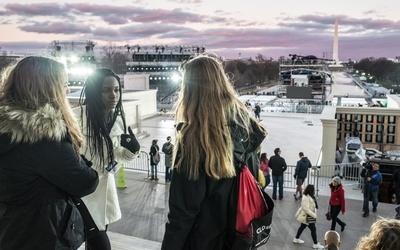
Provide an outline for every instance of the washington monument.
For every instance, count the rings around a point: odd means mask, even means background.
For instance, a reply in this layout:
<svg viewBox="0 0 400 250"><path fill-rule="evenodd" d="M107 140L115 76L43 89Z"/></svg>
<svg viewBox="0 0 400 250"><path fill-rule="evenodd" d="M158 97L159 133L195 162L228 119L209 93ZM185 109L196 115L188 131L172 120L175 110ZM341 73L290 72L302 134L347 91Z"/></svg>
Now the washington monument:
<svg viewBox="0 0 400 250"><path fill-rule="evenodd" d="M338 50L338 21L336 18L335 22L334 35L333 52L332 58L335 62L335 65L341 64L339 63Z"/></svg>

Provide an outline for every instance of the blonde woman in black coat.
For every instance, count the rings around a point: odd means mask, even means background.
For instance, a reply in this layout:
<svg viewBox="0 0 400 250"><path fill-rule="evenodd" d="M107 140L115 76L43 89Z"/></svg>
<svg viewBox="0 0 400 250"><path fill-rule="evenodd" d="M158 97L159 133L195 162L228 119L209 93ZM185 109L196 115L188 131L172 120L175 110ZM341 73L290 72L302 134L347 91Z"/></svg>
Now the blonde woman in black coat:
<svg viewBox="0 0 400 250"><path fill-rule="evenodd" d="M254 176L258 177L258 157L256 150L266 136L266 132L252 116L244 105L237 97L232 85L225 74L221 63L214 57L201 55L190 60L183 66L183 78L181 90L176 110L177 136L174 155L173 178L170 188L168 221L162 244L162 250L188 249L197 250L230 249L231 237L234 232L236 204L229 203L229 195L236 196L238 191L234 188L236 174L234 163L234 158L239 158L248 165Z"/></svg>
<svg viewBox="0 0 400 250"><path fill-rule="evenodd" d="M78 125L73 117L66 95L68 91L68 79L64 66L60 63L49 58L32 56L24 58L6 70L0 85L0 250L32 250L77 249L84 242L84 229L83 220L75 204L71 201L71 197L81 197L92 193L98 185L98 174L86 165L85 161L80 159L79 152L83 139Z"/></svg>

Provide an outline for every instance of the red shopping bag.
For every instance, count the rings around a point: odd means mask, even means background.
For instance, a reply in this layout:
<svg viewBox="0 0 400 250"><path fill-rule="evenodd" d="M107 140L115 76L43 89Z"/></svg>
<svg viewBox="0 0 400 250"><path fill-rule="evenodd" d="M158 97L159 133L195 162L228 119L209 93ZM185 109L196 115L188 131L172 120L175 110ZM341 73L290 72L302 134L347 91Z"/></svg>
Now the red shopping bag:
<svg viewBox="0 0 400 250"><path fill-rule="evenodd" d="M265 192L261 190L252 174L246 166L244 166L240 174L240 178L238 194L238 198L236 218L236 235L234 244L233 244L232 249L253 249L266 243L270 237L272 220L273 209L274 205L272 199Z"/></svg>
<svg viewBox="0 0 400 250"><path fill-rule="evenodd" d="M249 233L249 226L251 222L254 218L259 218L266 214L268 210L266 203L260 189L257 184L255 179L247 167L244 167L240 175L239 191L238 198L237 210L236 219L236 231L243 234Z"/></svg>

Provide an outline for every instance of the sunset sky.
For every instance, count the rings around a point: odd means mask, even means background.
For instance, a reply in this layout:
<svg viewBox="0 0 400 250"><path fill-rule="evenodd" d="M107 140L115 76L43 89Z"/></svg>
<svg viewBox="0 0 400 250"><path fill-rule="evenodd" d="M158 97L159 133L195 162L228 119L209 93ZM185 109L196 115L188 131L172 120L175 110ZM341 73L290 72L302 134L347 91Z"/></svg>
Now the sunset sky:
<svg viewBox="0 0 400 250"><path fill-rule="evenodd" d="M400 55L400 0L333 0L329 1L313 0L287 0L283 1L249 0L140 0L133 1L115 0L80 1L74 0L65 1L20 0L0 0L0 46L3 51L17 53L45 53L53 40L68 41L83 41L92 40L96 43L95 50L100 53L101 47L111 42L117 45L166 45L205 46L206 50L230 59L237 58L240 52L243 58L254 57L258 54L276 59L280 56L288 57L289 54L314 55L321 58L325 55L331 59L332 54L335 18L339 23L339 59L346 62L349 58L357 60L367 57L382 57L393 58Z"/></svg>

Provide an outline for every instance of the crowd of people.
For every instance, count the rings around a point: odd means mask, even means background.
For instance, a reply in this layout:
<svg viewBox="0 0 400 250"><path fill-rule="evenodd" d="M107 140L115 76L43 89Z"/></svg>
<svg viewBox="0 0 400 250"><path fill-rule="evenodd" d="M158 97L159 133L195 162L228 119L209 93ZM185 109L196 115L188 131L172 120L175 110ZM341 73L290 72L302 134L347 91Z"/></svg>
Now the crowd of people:
<svg viewBox="0 0 400 250"><path fill-rule="evenodd" d="M20 60L5 71L0 84L0 249L77 249L85 241L87 249L112 249L107 233L108 225L120 219L121 215L114 175L122 164L138 157L141 147L131 128L126 124L120 79L112 70L104 68L95 69L87 78L80 97L79 106L72 109L68 101L68 78L64 65L50 58L30 56ZM232 249L235 237L235 217L238 189L238 165L246 165L257 181L259 176L266 178L261 188L265 189L272 182L272 200L283 199L284 174L288 167L279 147L274 149L274 154L268 159L266 152L261 152L261 145L268 132L260 122L259 111L253 116L247 106L239 100L218 58L212 55L200 55L182 64L182 85L176 107L175 119L176 123L175 143L169 135L161 148L165 158L165 182L169 184L169 212L161 249ZM309 184L303 189L312 162L300 151L294 174L296 189L293 199L302 201L294 217L301 223L292 242L296 244L306 243L300 237L306 227L310 228L313 249L339 249L341 245L340 235L336 230L337 223L341 233L347 225L338 217L345 214L346 208L345 191L339 176L334 177L329 185L330 190L329 209L332 218L330 230L325 233L323 246L318 242L316 225L318 205L314 185ZM400 236L400 224L399 220L379 219L371 227L370 235L362 237L357 246L358 250L398 249L398 240ZM365 167L361 174L364 178L364 188L363 217L369 216L369 199L372 198L372 211L377 212L379 185L383 182L378 163L369 168ZM158 181L157 167L160 162L158 139L153 139L150 148L150 180Z"/></svg>

